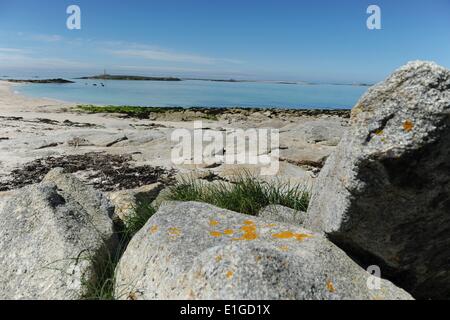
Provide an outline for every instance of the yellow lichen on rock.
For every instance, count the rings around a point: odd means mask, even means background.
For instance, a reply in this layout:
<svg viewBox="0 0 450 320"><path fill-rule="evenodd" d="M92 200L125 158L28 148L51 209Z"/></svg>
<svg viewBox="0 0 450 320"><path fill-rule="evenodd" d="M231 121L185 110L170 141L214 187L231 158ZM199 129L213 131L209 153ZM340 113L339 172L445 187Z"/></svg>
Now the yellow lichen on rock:
<svg viewBox="0 0 450 320"><path fill-rule="evenodd" d="M302 241L308 238L310 238L313 236L311 235L299 233L294 233L290 231L282 231L284 232L277 233L272 235L272 237L279 239L293 239L293 238L299 241Z"/></svg>
<svg viewBox="0 0 450 320"><path fill-rule="evenodd" d="M331 293L335 293L336 291L336 290L331 280L328 280L326 284L326 286L327 290Z"/></svg>
<svg viewBox="0 0 450 320"><path fill-rule="evenodd" d="M244 221L244 227L243 225L240 229L243 233L241 237L239 238L235 238L232 240L241 241L239 240L244 240L248 241L250 240L254 240L258 238L257 229L257 228L253 221L249 220L245 220L247 221Z"/></svg>
<svg viewBox="0 0 450 320"><path fill-rule="evenodd" d="M290 231L286 231L282 232L275 234L271 235L275 238L280 239L290 239L294 237L294 233Z"/></svg>
<svg viewBox="0 0 450 320"><path fill-rule="evenodd" d="M406 120L403 124L403 128L405 132L410 132L412 131L414 127L413 123L409 120Z"/></svg>
<svg viewBox="0 0 450 320"><path fill-rule="evenodd" d="M181 233L180 229L179 229L175 227L172 227L168 229L168 233L170 237L174 239L181 235Z"/></svg>
<svg viewBox="0 0 450 320"><path fill-rule="evenodd" d="M270 223L272 224L268 224L263 227L267 228L272 228L278 226L276 224Z"/></svg>
<svg viewBox="0 0 450 320"><path fill-rule="evenodd" d="M226 235L233 235L234 231L231 229L227 229L222 232Z"/></svg>
<svg viewBox="0 0 450 320"><path fill-rule="evenodd" d="M312 238L312 235L304 234L294 234L294 238L299 241L302 241L309 238Z"/></svg>
<svg viewBox="0 0 450 320"><path fill-rule="evenodd" d="M150 229L150 233L153 234L155 234L158 230L158 226L157 225L153 225Z"/></svg>
<svg viewBox="0 0 450 320"><path fill-rule="evenodd" d="M222 235L220 232L216 231L211 231L210 234L211 236L216 237L221 237Z"/></svg>
<svg viewBox="0 0 450 320"><path fill-rule="evenodd" d="M209 225L211 226L215 226L219 225L219 222L216 220L210 220Z"/></svg>

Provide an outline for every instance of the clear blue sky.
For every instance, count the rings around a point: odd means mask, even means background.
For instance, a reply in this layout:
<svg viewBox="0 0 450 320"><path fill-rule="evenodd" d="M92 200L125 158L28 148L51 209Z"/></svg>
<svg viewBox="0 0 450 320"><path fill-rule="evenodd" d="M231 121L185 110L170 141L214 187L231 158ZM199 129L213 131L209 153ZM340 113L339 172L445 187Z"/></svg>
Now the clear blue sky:
<svg viewBox="0 0 450 320"><path fill-rule="evenodd" d="M450 68L450 0L220 0L80 0L0 0L0 75L83 75L102 72L105 67L109 73L127 73L147 75L165 75L284 80L299 80L333 82L371 82L381 80L393 70L408 61L418 59L431 60ZM71 4L80 5L82 13L82 29L69 31L66 27L66 7ZM367 7L371 4L380 5L382 12L382 30L367 30Z"/></svg>

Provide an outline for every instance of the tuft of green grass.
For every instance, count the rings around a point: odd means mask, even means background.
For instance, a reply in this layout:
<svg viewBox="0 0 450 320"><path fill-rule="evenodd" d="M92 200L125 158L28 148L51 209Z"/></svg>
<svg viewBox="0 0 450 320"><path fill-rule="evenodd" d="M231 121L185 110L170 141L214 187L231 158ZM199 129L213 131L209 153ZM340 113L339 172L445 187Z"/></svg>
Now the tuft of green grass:
<svg viewBox="0 0 450 320"><path fill-rule="evenodd" d="M131 216L126 219L124 229L124 233L127 238L130 239L138 232L157 211L155 207L148 203L140 203L136 209L135 207L135 213Z"/></svg>
<svg viewBox="0 0 450 320"><path fill-rule="evenodd" d="M121 257L127 246L129 241L122 229L116 229L117 243L109 243L105 242L102 249L94 256L87 257L93 268L89 276L89 279L84 279L82 283L85 292L83 296L83 300L115 300L115 296L114 291L115 287L116 269Z"/></svg>
<svg viewBox="0 0 450 320"><path fill-rule="evenodd" d="M309 203L309 193L306 188L299 185L292 185L288 183L263 181L245 172L237 177L232 183L217 180L213 183L186 178L181 180L170 188L163 200L186 201L196 201L208 203L226 209L251 215L257 215L260 210L269 205L277 204L301 211L306 211ZM91 300L114 300L115 272L119 260L131 239L147 222L158 210L148 202L140 202L135 209L135 214L127 218L124 224L118 232L120 246L112 254L108 253L101 257L94 259L94 265L95 281L91 281L84 284L88 289L84 299Z"/></svg>
<svg viewBox="0 0 450 320"><path fill-rule="evenodd" d="M121 257L132 237L145 225L148 220L157 210L148 203L140 203L136 209L135 207L135 214L127 218L126 222L116 232L119 239L119 244L112 252L106 249L102 251L104 253L99 257L93 257L91 261L94 267L93 272L94 276L92 281L87 281L82 285L87 289L83 299L90 300L114 300L115 298L114 292L115 282L115 271Z"/></svg>
<svg viewBox="0 0 450 320"><path fill-rule="evenodd" d="M181 180L177 184L170 188L165 200L184 201L195 201L208 203L222 208L250 215L257 215L260 210L269 205L282 205L300 211L307 211L309 200L309 193L306 188L299 185L292 186L288 183L261 181L249 174L241 174L231 184L219 181L215 183L205 183L198 180L188 179Z"/></svg>
<svg viewBox="0 0 450 320"><path fill-rule="evenodd" d="M109 253L102 257L92 260L94 271L94 277L93 281L86 281L83 285L85 288L86 292L83 298L86 300L115 300L114 294L115 278L115 270L120 258L122 251L122 245L118 251L113 253Z"/></svg>

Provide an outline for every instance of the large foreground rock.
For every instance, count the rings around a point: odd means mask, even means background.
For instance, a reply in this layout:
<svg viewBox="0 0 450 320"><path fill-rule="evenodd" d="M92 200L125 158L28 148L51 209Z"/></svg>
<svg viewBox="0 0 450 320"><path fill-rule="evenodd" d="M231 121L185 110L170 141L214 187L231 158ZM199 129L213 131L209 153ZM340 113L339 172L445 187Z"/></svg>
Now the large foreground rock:
<svg viewBox="0 0 450 320"><path fill-rule="evenodd" d="M324 232L335 242L366 264L380 264L382 271L418 297L425 298L450 298L450 94L450 71L431 63L413 62L397 71L384 82L370 89L352 111L351 128L323 169L313 191L305 227Z"/></svg>
<svg viewBox="0 0 450 320"><path fill-rule="evenodd" d="M88 288L95 280L94 263L104 257L116 241L110 216L113 209L101 194L88 187L72 176L63 174L58 170L50 172L43 183L27 187L18 191L8 199L0 213L0 299L81 299L87 292Z"/></svg>
<svg viewBox="0 0 450 320"><path fill-rule="evenodd" d="M191 202L182 203L168 202L151 218L145 226L130 242L116 270L116 297L120 299L411 299L410 295L386 281L382 280L380 290L370 290L367 284L370 275L355 263L342 251L323 237L301 228L232 212L206 204Z"/></svg>

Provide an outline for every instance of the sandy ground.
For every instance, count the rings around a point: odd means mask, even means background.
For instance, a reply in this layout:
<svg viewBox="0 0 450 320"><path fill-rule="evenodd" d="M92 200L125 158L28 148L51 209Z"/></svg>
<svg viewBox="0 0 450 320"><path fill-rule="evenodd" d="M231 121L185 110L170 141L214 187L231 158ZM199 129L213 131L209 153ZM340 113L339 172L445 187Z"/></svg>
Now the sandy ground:
<svg viewBox="0 0 450 320"><path fill-rule="evenodd" d="M22 170L29 162L55 157L63 159L68 156L102 152L108 155L126 155L130 160L131 166L161 166L168 169L174 169L181 174L189 174L202 175L211 173L227 178L243 168L259 173L260 165L226 164L220 161L209 161L205 164L192 165L188 164L177 165L173 163L172 150L177 143L170 140L175 129L188 129L189 134L193 133L194 121L185 121L177 115L152 117L152 120L127 118L112 114L88 114L74 111L74 104L53 100L29 98L14 93L14 85L0 80L0 184L18 177L10 174L15 170ZM280 140L280 147L275 149L280 153L279 172L274 176L264 177L268 179L280 179L311 186L324 160L335 148L347 126L347 119L336 116L324 115L296 117L274 117L266 112L256 112L250 116L231 114L220 116L218 120L202 120L203 133L227 135L234 128L273 128L279 130ZM274 150L267 150L269 156L275 154ZM214 154L220 155L220 151L215 150ZM228 154L231 150L222 150Z"/></svg>

